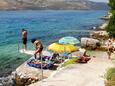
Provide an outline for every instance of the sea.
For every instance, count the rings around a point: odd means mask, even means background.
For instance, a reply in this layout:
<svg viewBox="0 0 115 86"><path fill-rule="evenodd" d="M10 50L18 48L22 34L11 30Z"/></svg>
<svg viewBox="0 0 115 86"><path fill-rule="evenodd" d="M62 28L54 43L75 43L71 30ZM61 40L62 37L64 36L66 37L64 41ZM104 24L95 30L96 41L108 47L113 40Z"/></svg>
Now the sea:
<svg viewBox="0 0 115 86"><path fill-rule="evenodd" d="M97 26L103 23L104 21L103 22L100 18L108 13L104 10L60 10L20 10L18 11L0 11L0 77L5 76L7 76L13 71L20 65L25 61L31 57L31 56L23 54L22 55L19 51L22 47L21 29L23 28L27 29L28 33L28 45L27 45L29 50L34 50L34 46L32 45L31 40L32 38L36 38L40 40L42 42L46 50L48 45L54 42L58 42L59 39L66 36L71 36L75 37L79 39L82 37L88 37L89 35L89 31L93 31L92 27Z"/></svg>

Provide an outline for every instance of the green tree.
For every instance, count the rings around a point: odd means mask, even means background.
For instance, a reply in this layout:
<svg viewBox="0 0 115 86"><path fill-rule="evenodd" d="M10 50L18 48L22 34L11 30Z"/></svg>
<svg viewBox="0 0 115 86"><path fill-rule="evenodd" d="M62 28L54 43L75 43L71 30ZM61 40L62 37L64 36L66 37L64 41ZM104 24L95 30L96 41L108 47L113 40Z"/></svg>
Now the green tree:
<svg viewBox="0 0 115 86"><path fill-rule="evenodd" d="M109 5L113 11L114 9L115 11L115 0L109 0L108 6Z"/></svg>
<svg viewBox="0 0 115 86"><path fill-rule="evenodd" d="M115 14L112 14L114 15L110 18L109 23L107 29L106 29L109 34L111 37L115 37Z"/></svg>
<svg viewBox="0 0 115 86"><path fill-rule="evenodd" d="M112 17L110 18L108 26L106 29L109 34L111 37L115 37L115 0L109 0L109 4L108 4L111 8Z"/></svg>

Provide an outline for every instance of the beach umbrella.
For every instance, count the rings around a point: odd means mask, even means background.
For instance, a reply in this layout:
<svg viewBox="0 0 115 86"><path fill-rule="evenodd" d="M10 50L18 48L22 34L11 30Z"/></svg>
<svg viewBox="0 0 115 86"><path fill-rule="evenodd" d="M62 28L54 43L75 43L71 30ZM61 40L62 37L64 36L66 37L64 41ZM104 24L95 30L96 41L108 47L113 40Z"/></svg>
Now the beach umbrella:
<svg viewBox="0 0 115 86"><path fill-rule="evenodd" d="M77 50L78 48L76 46L69 44L61 44L57 43L53 43L48 46L48 50L55 52L69 52L69 53Z"/></svg>
<svg viewBox="0 0 115 86"><path fill-rule="evenodd" d="M73 44L74 45L80 43L80 42L77 38L69 36L65 37L64 37L59 40L59 43L62 44Z"/></svg>

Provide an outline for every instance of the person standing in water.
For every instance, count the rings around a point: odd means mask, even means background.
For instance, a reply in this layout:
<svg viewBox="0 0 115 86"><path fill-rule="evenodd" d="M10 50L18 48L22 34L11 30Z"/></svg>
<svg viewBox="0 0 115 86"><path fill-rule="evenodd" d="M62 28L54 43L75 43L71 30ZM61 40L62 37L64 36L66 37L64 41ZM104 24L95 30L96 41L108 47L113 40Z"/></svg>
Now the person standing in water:
<svg viewBox="0 0 115 86"><path fill-rule="evenodd" d="M41 41L40 41L36 39L32 39L31 41L34 45L36 49L34 54L35 60L37 58L37 54L39 54L39 60L41 58L41 54L43 49L43 45L42 45Z"/></svg>
<svg viewBox="0 0 115 86"><path fill-rule="evenodd" d="M27 30L23 29L22 30L22 36L23 48L25 50L27 50Z"/></svg>

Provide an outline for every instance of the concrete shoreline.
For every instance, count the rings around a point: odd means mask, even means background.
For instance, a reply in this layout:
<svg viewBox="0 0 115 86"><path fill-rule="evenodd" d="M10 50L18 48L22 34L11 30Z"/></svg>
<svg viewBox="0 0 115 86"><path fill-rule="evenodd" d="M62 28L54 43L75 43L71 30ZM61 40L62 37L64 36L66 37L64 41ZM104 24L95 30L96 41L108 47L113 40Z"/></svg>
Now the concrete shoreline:
<svg viewBox="0 0 115 86"><path fill-rule="evenodd" d="M50 77L46 79L45 79L42 81L35 83L34 83L28 86L105 86L104 83L104 78L101 77L104 76L105 73L108 68L113 67L114 67L114 65L111 60L108 60L107 53L105 52L98 52L94 54L92 55L94 55L98 58L93 58L86 64L78 64L68 65L67 67L63 68L60 70L59 70ZM95 52L94 50L93 52Z"/></svg>

